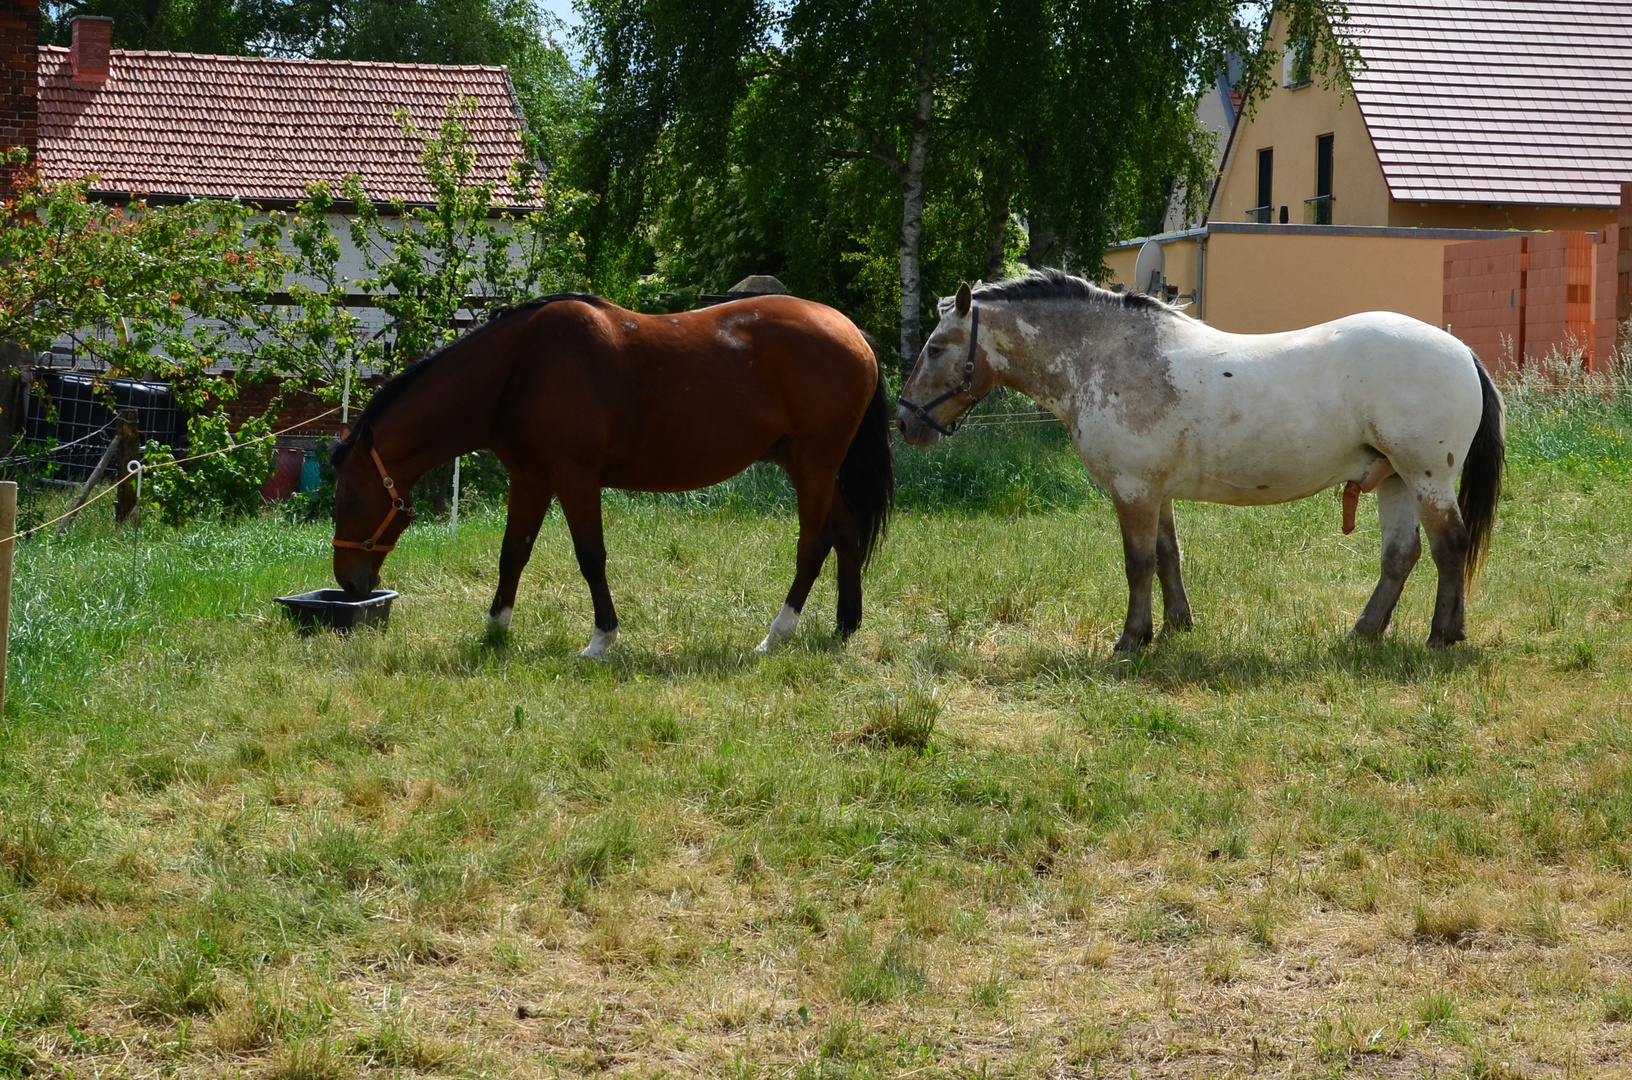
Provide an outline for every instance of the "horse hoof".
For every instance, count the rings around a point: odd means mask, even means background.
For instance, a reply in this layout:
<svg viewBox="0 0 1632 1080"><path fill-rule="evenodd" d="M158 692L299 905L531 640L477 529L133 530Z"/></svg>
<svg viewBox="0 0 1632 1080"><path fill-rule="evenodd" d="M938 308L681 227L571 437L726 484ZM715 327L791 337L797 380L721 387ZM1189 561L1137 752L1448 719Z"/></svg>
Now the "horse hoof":
<svg viewBox="0 0 1632 1080"><path fill-rule="evenodd" d="M487 633L491 636L501 636L507 632L511 624L513 612L513 608L506 607L488 616L486 624Z"/></svg>
<svg viewBox="0 0 1632 1080"><path fill-rule="evenodd" d="M1113 648L1113 653L1130 654L1140 652L1149 642L1124 634L1117 642Z"/></svg>
<svg viewBox="0 0 1632 1080"><path fill-rule="evenodd" d="M794 635L801 614L785 604L772 624L766 636L756 648L755 653L762 656L769 654Z"/></svg>
<svg viewBox="0 0 1632 1080"><path fill-rule="evenodd" d="M594 662L605 662L610 648L617 638L617 630L603 631L597 628L593 633L591 641L580 653L581 658Z"/></svg>

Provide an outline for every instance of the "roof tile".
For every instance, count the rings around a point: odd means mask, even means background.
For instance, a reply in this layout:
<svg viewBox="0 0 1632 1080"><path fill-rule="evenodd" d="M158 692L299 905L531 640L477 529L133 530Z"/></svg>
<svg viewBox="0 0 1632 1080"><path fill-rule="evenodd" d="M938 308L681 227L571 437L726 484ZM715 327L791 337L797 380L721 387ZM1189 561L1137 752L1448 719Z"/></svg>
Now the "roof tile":
<svg viewBox="0 0 1632 1080"><path fill-rule="evenodd" d="M309 182L358 175L372 199L432 203L436 196L420 162L421 140L405 138L393 115L403 109L421 130L435 130L458 97L475 98L474 112L462 118L475 146L474 181L493 185L499 201L510 202L508 179L513 163L525 156L518 109L504 68L223 56L113 50L110 79L99 87L72 83L67 48L39 47L39 158L47 180L96 174L100 191L170 196L238 197L249 200L298 200Z"/></svg>
<svg viewBox="0 0 1632 1080"><path fill-rule="evenodd" d="M1360 49L1366 68L1354 78L1354 93L1372 137L1392 195L1398 200L1608 207L1619 205L1620 184L1632 171L1632 2L1582 2L1578 0L1349 0L1347 29Z"/></svg>

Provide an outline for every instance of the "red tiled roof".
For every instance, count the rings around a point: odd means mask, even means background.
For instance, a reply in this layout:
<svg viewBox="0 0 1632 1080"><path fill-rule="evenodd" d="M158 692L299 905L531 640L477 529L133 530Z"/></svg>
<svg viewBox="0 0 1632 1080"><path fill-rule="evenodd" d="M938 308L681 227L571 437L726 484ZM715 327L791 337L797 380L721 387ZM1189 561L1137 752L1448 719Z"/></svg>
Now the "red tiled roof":
<svg viewBox="0 0 1632 1080"><path fill-rule="evenodd" d="M67 48L39 47L39 160L47 180L96 173L99 191L174 196L240 197L250 201L302 199L307 182L358 174L372 199L428 203L436 200L419 159L422 145L404 137L393 115L403 108L422 131L437 128L450 105L463 95L477 99L477 108L460 119L472 135L477 156L472 179L494 185L497 201L512 202L507 181L512 163L523 156L519 111L504 68L286 59L114 50L109 80L97 87L72 82Z"/></svg>
<svg viewBox="0 0 1632 1080"><path fill-rule="evenodd" d="M1632 178L1632 3L1585 0L1348 0L1348 25L1367 66L1354 80L1354 93L1369 130L1394 200L1614 208L1619 202L1619 183Z"/></svg>

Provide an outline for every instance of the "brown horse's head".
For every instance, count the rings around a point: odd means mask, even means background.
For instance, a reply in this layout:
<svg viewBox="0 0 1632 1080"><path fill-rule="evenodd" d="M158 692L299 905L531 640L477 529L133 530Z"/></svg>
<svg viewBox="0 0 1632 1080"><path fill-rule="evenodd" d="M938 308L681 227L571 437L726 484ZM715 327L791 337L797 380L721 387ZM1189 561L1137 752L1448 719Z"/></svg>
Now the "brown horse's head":
<svg viewBox="0 0 1632 1080"><path fill-rule="evenodd" d="M941 320L926 342L901 393L897 415L898 427L909 442L923 446L932 445L954 430L957 420L996 385L982 348L978 348L978 317L970 285L963 283L954 297L940 301Z"/></svg>
<svg viewBox="0 0 1632 1080"><path fill-rule="evenodd" d="M367 597L380 582L380 567L402 532L412 520L413 510L407 499L407 484L399 489L375 447L372 429L363 421L354 433L336 446L331 459L336 471L335 526L333 563L336 582L349 594L359 598Z"/></svg>

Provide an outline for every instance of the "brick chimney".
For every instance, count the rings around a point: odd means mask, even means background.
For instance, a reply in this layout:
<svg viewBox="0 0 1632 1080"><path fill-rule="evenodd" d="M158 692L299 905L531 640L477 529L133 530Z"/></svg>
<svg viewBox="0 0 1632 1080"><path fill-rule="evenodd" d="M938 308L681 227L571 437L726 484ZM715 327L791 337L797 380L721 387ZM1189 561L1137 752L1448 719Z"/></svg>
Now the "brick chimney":
<svg viewBox="0 0 1632 1080"><path fill-rule="evenodd" d="M38 122L38 81L39 7L34 0L0 6L0 149L25 146L32 157L37 148ZM0 170L0 195L10 194L9 170Z"/></svg>
<svg viewBox="0 0 1632 1080"><path fill-rule="evenodd" d="M72 80L77 86L102 85L110 76L110 62L112 19L104 17L80 16L71 20L72 36L70 54Z"/></svg>

